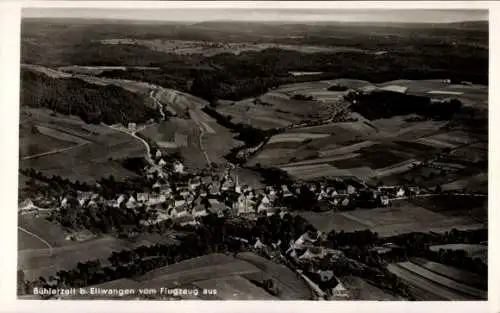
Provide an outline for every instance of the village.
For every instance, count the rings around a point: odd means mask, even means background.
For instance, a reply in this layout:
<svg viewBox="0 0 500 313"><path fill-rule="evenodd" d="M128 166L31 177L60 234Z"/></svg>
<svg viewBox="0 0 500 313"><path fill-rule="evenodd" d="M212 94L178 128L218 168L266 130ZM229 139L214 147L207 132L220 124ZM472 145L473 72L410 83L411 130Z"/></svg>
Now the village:
<svg viewBox="0 0 500 313"><path fill-rule="evenodd" d="M140 222L145 225L150 225L169 219L181 225L196 225L200 217L210 214L238 216L255 220L261 215L285 214L289 209L287 205L306 190L317 201L317 210L343 210L354 209L353 205L358 206L389 206L392 200L402 199L409 195L416 195L420 193L417 187L388 186L368 187L364 182L350 178L344 180L340 178L330 182L282 184L277 186L267 186L258 189L245 184L241 186L238 176L233 174L231 165L225 168L222 175L206 173L195 173L187 171L181 161L176 160L168 164L162 157L162 153L159 149L154 156L155 163L143 169L149 186L143 186L146 191L127 194L123 192L113 199L106 199L96 191L77 191L75 196L67 195L57 198L48 199L41 196L23 201L18 207L21 214L52 211L70 207L87 207L96 208L107 206L132 210L144 209L150 214L148 219Z"/></svg>

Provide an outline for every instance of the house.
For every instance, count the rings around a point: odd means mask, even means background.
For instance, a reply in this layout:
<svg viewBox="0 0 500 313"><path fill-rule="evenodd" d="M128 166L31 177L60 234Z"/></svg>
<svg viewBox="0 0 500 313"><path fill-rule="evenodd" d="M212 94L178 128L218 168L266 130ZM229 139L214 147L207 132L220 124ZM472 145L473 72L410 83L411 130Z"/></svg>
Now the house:
<svg viewBox="0 0 500 313"><path fill-rule="evenodd" d="M128 130L131 131L136 131L136 127L137 127L136 123L128 123Z"/></svg>
<svg viewBox="0 0 500 313"><path fill-rule="evenodd" d="M167 198L165 195L161 194L153 194L151 195L150 195L147 201L147 204L151 206L154 205L160 204L166 202Z"/></svg>
<svg viewBox="0 0 500 313"><path fill-rule="evenodd" d="M290 191L287 185L282 185L281 188L283 193L283 197L290 197L294 195L290 192Z"/></svg>
<svg viewBox="0 0 500 313"><path fill-rule="evenodd" d="M347 194L350 195L355 194L356 192L356 188L354 186L350 185L348 185L347 188Z"/></svg>
<svg viewBox="0 0 500 313"><path fill-rule="evenodd" d="M121 204L122 203L125 201L126 201L126 196L122 194L116 199L115 206L115 207L119 207Z"/></svg>
<svg viewBox="0 0 500 313"><path fill-rule="evenodd" d="M347 207L348 206L350 202L349 197L348 199L347 197L343 199L341 203L341 204L343 207Z"/></svg>
<svg viewBox="0 0 500 313"><path fill-rule="evenodd" d="M220 217L224 215L224 213L227 208L227 206L223 203L221 203L215 199L209 199L209 205L210 203L208 210L211 214L216 214Z"/></svg>
<svg viewBox="0 0 500 313"><path fill-rule="evenodd" d="M36 209L36 207L31 199L27 199L19 204L19 211L29 211L33 209Z"/></svg>
<svg viewBox="0 0 500 313"><path fill-rule="evenodd" d="M256 243L252 246L256 249L261 249L265 247L265 246L261 241L260 239L257 239Z"/></svg>
<svg viewBox="0 0 500 313"><path fill-rule="evenodd" d="M96 196L93 192L85 192L77 191L77 198L80 203L82 199L84 204L86 201L91 199Z"/></svg>
<svg viewBox="0 0 500 313"><path fill-rule="evenodd" d="M197 178L192 179L189 184L189 188L192 190L194 190L200 186L201 185L201 181L199 177L195 177Z"/></svg>
<svg viewBox="0 0 500 313"><path fill-rule="evenodd" d="M160 160L158 164L159 166L163 167L167 164L165 160L163 158L161 159Z"/></svg>
<svg viewBox="0 0 500 313"><path fill-rule="evenodd" d="M396 197L404 197L405 195L405 190L403 188L399 188L396 193Z"/></svg>
<svg viewBox="0 0 500 313"><path fill-rule="evenodd" d="M239 194L242 193L242 189L240 185L239 186L239 181L238 176L236 176L235 191L235 192Z"/></svg>
<svg viewBox="0 0 500 313"><path fill-rule="evenodd" d="M147 193L137 193L137 201L142 203L148 201L149 199L149 194Z"/></svg>
<svg viewBox="0 0 500 313"><path fill-rule="evenodd" d="M181 226L192 225L196 225L200 223L192 216L190 215L184 215L175 219L175 222L179 223Z"/></svg>
<svg viewBox="0 0 500 313"><path fill-rule="evenodd" d="M160 150L157 150L155 156L157 158L158 158L162 157L162 154Z"/></svg>
<svg viewBox="0 0 500 313"><path fill-rule="evenodd" d="M63 207L67 207L68 205L68 199L69 198L65 197L61 200L60 206Z"/></svg>
<svg viewBox="0 0 500 313"><path fill-rule="evenodd" d="M322 249L318 247L308 247L305 252L298 257L299 260L307 260L320 259L324 257L324 254Z"/></svg>
<svg viewBox="0 0 500 313"><path fill-rule="evenodd" d="M189 215L190 215L187 209L187 206L183 205L184 206L174 207L174 208L170 210L169 215L174 219Z"/></svg>
<svg viewBox="0 0 500 313"><path fill-rule="evenodd" d="M179 173L183 173L184 171L184 165L180 162L178 161L174 163L174 172Z"/></svg>
<svg viewBox="0 0 500 313"><path fill-rule="evenodd" d="M155 190L160 190L162 185L161 185L159 181L156 181L154 185L151 187Z"/></svg>
<svg viewBox="0 0 500 313"><path fill-rule="evenodd" d="M204 205L200 204L196 206L195 206L192 211L192 215L195 217L199 217L208 215L209 213Z"/></svg>
<svg viewBox="0 0 500 313"><path fill-rule="evenodd" d="M387 195L382 195L380 198L381 204L384 206L388 206L389 204L389 199Z"/></svg>
<svg viewBox="0 0 500 313"><path fill-rule="evenodd" d="M132 208L136 207L137 203L137 202L133 196L130 196L130 197L127 202L126 205L126 207L130 209L131 208Z"/></svg>
<svg viewBox="0 0 500 313"><path fill-rule="evenodd" d="M177 196L175 197L174 198L174 207L180 207L186 204L186 200L181 196Z"/></svg>

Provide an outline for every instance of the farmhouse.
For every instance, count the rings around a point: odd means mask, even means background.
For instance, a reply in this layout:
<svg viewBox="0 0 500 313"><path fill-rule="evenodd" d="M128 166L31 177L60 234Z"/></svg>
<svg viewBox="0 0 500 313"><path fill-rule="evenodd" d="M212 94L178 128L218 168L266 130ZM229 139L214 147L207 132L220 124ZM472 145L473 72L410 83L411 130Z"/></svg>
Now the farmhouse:
<svg viewBox="0 0 500 313"><path fill-rule="evenodd" d="M162 156L162 154L160 150L157 150L155 156L157 158L161 158Z"/></svg>
<svg viewBox="0 0 500 313"><path fill-rule="evenodd" d="M159 166L163 167L167 164L165 160L163 158L161 159L160 160L158 164Z"/></svg>

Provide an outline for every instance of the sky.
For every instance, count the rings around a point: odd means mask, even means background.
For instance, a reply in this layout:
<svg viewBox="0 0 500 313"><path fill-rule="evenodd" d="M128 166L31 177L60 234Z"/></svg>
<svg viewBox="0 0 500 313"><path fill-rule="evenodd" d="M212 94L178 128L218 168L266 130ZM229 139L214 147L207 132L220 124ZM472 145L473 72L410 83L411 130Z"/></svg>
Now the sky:
<svg viewBox="0 0 500 313"><path fill-rule="evenodd" d="M71 8L24 8L22 14L25 18L74 18L107 19L165 21L180 22L196 22L220 20L247 21L262 21L325 22L329 21L336 22L370 22L423 23L441 23L483 20L488 20L488 10L426 10L412 9L404 10L362 9L358 10L348 9L339 10L325 9L287 9L283 10L273 9L220 9L216 8L202 9L168 9L164 8L144 9Z"/></svg>

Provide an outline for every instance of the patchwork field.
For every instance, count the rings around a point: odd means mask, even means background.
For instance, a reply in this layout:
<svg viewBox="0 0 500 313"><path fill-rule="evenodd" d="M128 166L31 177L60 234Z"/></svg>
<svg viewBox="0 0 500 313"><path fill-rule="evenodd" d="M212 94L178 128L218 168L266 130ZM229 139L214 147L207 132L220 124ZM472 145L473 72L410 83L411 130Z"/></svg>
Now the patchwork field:
<svg viewBox="0 0 500 313"><path fill-rule="evenodd" d="M117 70L126 71L127 69L148 70L159 70L159 67L136 67L114 66L85 66L74 65L70 66L59 67L57 70L63 72L76 74L91 75L98 75L105 71L112 70Z"/></svg>
<svg viewBox="0 0 500 313"><path fill-rule="evenodd" d="M283 292L279 297L285 299L307 299L311 298L311 292L304 281L288 268L274 263L250 253L242 253L234 257L222 254L213 254L191 259L148 272L137 279L141 286L154 287L172 287L192 284L197 287L210 289L217 288L217 298L225 300L236 299L259 299L264 300L277 298L270 295L257 285L265 279L272 278Z"/></svg>
<svg viewBox="0 0 500 313"><path fill-rule="evenodd" d="M389 265L387 269L418 290L422 290L427 293L434 295L437 299L444 300L476 300L487 299L487 292L471 286L480 281L480 278L471 273L464 272L454 268L422 259L415 259L408 262L403 262ZM423 298L417 300L436 300ZM416 294L418 298L418 291Z"/></svg>
<svg viewBox="0 0 500 313"><path fill-rule="evenodd" d="M394 296L370 284L361 278L354 276L346 276L340 278L341 282L348 291L349 295L349 300L384 301L400 301L405 299Z"/></svg>
<svg viewBox="0 0 500 313"><path fill-rule="evenodd" d="M20 143L21 151L26 147L31 151L36 151L38 154L21 155L20 162L20 169L33 168L47 175L57 175L74 180L93 182L101 177L112 175L118 179L135 176L135 174L127 170L121 165L120 160L130 157L139 157L144 156L145 148L139 140L105 126L86 124L76 117L55 115L46 110L21 108L20 124L27 126L21 129ZM35 141L38 137L32 138L31 134L26 134L26 127L36 127L47 140ZM48 145L46 141L51 141L55 144L68 141L68 146L55 147Z"/></svg>
<svg viewBox="0 0 500 313"><path fill-rule="evenodd" d="M405 201L401 201L389 207L370 209L362 209L346 212L300 212L299 214L306 219L314 226L323 232L329 232L332 230L340 231L342 230L347 232L366 229L376 232L382 237L386 237L404 233L417 232L430 232L428 231L441 232L446 231L452 228L461 229L476 229L484 227L484 223L479 222L465 214L461 216L449 217L409 203Z"/></svg>
<svg viewBox="0 0 500 313"><path fill-rule="evenodd" d="M218 54L227 53L238 54L245 51L259 51L272 48L277 48L285 50L296 51L304 53L311 53L326 52L330 53L347 52L369 53L371 52L360 49L348 47L331 47L315 45L294 45L267 43L246 43L242 42L232 43L228 42L220 43L200 41L174 40L164 40L160 39L146 40L123 38L107 39L99 41L103 44L116 45L140 45L148 48L154 51L184 55L187 54L202 54L206 56L213 56Z"/></svg>
<svg viewBox="0 0 500 313"><path fill-rule="evenodd" d="M18 252L18 268L23 270L27 280L34 280L41 276L46 277L54 275L61 270L69 270L74 268L79 262L96 259L100 260L101 264L109 264L108 258L113 251L129 250L144 245L151 245L151 242L144 240L131 242L107 236L102 237L79 243L69 242L67 245L58 247L33 250L23 250Z"/></svg>

